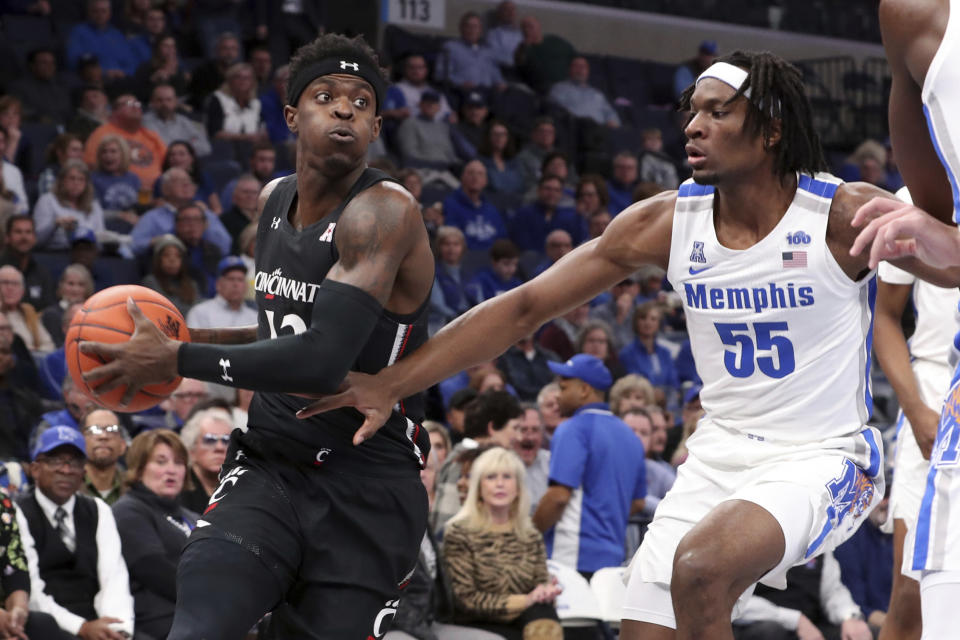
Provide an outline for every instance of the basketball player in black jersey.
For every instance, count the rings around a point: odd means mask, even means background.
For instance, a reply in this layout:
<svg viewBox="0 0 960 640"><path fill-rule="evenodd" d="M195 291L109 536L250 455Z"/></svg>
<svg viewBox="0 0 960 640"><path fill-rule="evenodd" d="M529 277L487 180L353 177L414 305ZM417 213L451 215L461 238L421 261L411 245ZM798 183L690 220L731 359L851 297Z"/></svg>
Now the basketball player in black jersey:
<svg viewBox="0 0 960 640"><path fill-rule="evenodd" d="M294 416L308 401L292 394L336 390L350 369L373 373L411 352L426 340L426 309L433 280L433 257L415 198L383 173L365 167L365 151L380 132L385 81L372 50L361 41L327 34L300 49L292 60L284 117L297 138L296 174L267 184L260 196L255 279L259 316L257 329L191 331L192 344L169 341L129 302L137 330L125 345L82 344L82 350L112 361L87 375L101 393L125 383L128 399L142 385L180 375L257 391L250 408L248 433L235 432L218 487L183 552L177 575L177 607L170 639L238 639L270 609L280 638L380 638L387 630L400 593L415 565L428 507L418 472L429 450L419 395L401 400L386 427L358 448L351 440L364 418L351 408L323 413L306 423Z"/></svg>

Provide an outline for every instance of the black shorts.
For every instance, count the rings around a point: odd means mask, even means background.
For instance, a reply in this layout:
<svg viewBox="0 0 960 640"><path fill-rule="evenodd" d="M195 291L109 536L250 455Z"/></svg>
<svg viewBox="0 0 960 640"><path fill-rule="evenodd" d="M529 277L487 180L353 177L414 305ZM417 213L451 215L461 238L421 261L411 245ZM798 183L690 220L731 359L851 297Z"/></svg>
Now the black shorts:
<svg viewBox="0 0 960 640"><path fill-rule="evenodd" d="M320 464L307 465L255 451L239 442L235 431L218 486L187 545L212 537L236 543L258 557L274 577L287 602L295 611L306 593L311 601L302 605L313 608L337 607L329 616L338 618L338 626L372 635L379 615L384 632L387 625L382 612L395 607L399 593L413 573L427 522L427 496L417 473L373 468L362 470L370 475ZM318 620L317 611L311 611L304 619Z"/></svg>

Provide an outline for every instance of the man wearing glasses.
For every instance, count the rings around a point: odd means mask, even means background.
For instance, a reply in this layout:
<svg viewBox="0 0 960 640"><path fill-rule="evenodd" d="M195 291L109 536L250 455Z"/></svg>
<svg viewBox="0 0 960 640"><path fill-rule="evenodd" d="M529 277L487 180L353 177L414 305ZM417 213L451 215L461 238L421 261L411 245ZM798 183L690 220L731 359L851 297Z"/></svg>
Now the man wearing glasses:
<svg viewBox="0 0 960 640"><path fill-rule="evenodd" d="M81 423L81 429L84 435L87 454L84 479L81 492L92 497L98 497L111 506L118 500L124 491L122 471L117 462L124 454L127 447L123 429L120 425L118 416L112 411L104 409L94 409L85 416Z"/></svg>
<svg viewBox="0 0 960 640"><path fill-rule="evenodd" d="M181 493L180 499L183 506L197 513L204 513L211 495L218 486L221 466L225 460L231 432L235 429L231 416L221 409L200 410L188 420L181 431L181 438L190 455L190 472L194 488Z"/></svg>
<svg viewBox="0 0 960 640"><path fill-rule="evenodd" d="M130 170L140 178L143 191L152 193L154 182L161 176L163 160L166 154L166 145L157 133L143 126L143 114L142 105L136 97L130 94L122 94L115 99L112 113L108 122L100 126L92 132L86 142L83 160L90 166L95 166L98 145L104 136L112 134L120 136L126 140L131 149L131 161Z"/></svg>
<svg viewBox="0 0 960 640"><path fill-rule="evenodd" d="M86 447L83 435L74 428L58 425L50 428L41 435L31 457L30 472L35 482L35 489L19 500L17 517L31 578L30 610L51 614L62 630L84 640L121 640L133 633L133 600L130 593L128 572L121 554L121 543L112 512L104 501L79 494L86 461Z"/></svg>

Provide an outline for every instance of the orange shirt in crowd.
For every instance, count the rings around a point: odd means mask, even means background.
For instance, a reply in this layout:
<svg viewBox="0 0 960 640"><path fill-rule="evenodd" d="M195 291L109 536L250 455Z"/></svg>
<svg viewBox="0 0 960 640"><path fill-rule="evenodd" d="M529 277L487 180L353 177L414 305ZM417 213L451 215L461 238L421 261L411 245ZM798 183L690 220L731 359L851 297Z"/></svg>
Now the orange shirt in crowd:
<svg viewBox="0 0 960 640"><path fill-rule="evenodd" d="M131 152L131 161L129 170L140 178L143 189L148 192L152 192L154 183L162 173L162 165L166 152L166 146L158 134L149 129L141 127L133 134L108 122L94 130L86 141L84 153L84 161L93 169L96 165L96 153L98 144L103 137L112 134L119 135L127 141Z"/></svg>

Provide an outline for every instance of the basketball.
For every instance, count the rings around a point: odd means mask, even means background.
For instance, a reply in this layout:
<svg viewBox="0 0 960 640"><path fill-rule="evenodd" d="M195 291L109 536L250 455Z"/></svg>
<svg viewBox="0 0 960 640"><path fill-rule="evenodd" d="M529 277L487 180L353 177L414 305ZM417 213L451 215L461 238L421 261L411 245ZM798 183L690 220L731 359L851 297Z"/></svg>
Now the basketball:
<svg viewBox="0 0 960 640"><path fill-rule="evenodd" d="M138 412L155 406L172 393L180 383L181 377L165 382L144 386L124 408L119 405L126 390L125 386L117 388L102 396L97 396L91 387L83 380L81 375L107 362L98 356L81 352L78 345L82 341L116 343L128 340L134 331L134 322L127 310L126 303L128 297L132 298L146 317L170 338L183 341L190 340L184 317L166 297L151 289L135 285L122 285L108 288L88 298L72 320L65 337L65 353L69 372L76 386L99 404L114 411Z"/></svg>

